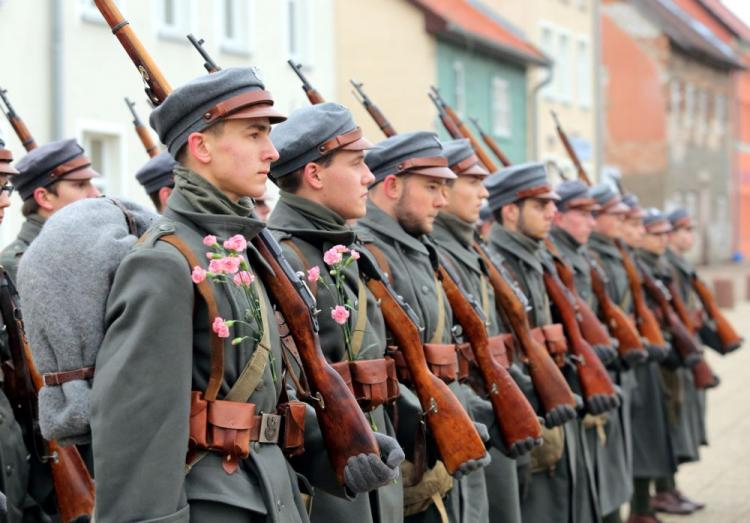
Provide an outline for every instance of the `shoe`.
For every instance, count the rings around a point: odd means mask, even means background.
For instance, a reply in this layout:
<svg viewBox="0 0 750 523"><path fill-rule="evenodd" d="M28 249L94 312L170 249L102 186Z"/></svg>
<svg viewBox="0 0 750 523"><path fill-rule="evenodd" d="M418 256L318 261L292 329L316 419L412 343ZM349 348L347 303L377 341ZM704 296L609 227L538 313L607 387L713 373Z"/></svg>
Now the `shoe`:
<svg viewBox="0 0 750 523"><path fill-rule="evenodd" d="M705 508L706 504L704 503L692 500L683 495L684 494L680 491L676 489L671 493L675 498L682 502L693 506L694 511L701 510Z"/></svg>
<svg viewBox="0 0 750 523"><path fill-rule="evenodd" d="M690 514L696 510L693 505L682 501L675 496L673 492L660 492L651 498L650 504L652 508L658 512L662 512L677 515L685 515Z"/></svg>
<svg viewBox="0 0 750 523"><path fill-rule="evenodd" d="M663 523L662 520L658 519L655 514L641 513L631 513L626 523Z"/></svg>

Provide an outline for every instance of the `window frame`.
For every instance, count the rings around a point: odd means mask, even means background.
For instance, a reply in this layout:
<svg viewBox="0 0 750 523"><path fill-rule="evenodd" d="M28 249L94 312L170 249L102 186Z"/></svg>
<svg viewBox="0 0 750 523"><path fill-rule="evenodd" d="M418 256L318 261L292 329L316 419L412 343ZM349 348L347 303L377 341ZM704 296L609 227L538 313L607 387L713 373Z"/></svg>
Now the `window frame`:
<svg viewBox="0 0 750 523"><path fill-rule="evenodd" d="M593 99L594 67L592 62L591 41L586 35L579 35L575 41L575 75L576 83L575 96L578 107L584 109L590 109L593 104ZM586 61L585 66L585 70L581 70L580 56L581 45L585 46L585 55ZM580 88L585 85L582 80L583 72L588 82L585 88L585 99L583 96L584 91Z"/></svg>
<svg viewBox="0 0 750 523"><path fill-rule="evenodd" d="M80 20L89 23L103 26L107 26L107 22L101 14L93 2L93 0L78 0L77 5L77 9ZM126 0L115 0L117 7L122 11L126 11Z"/></svg>
<svg viewBox="0 0 750 523"><path fill-rule="evenodd" d="M456 111L462 119L466 113L466 69L463 60L457 58L452 61L451 66L451 70L453 86L453 98L454 96Z"/></svg>
<svg viewBox="0 0 750 523"><path fill-rule="evenodd" d="M288 58L297 63L301 63L309 69L313 68L314 52L314 40L311 33L310 27L314 26L314 15L315 9L311 9L311 3L307 0L284 0L283 32L284 38L284 44ZM294 28L290 27L291 5L296 6L296 18L294 21ZM297 44L301 49L292 49L291 42L292 34L296 34Z"/></svg>
<svg viewBox="0 0 750 523"><path fill-rule="evenodd" d="M513 117L511 97L512 99L512 85L510 81L499 74L492 75L490 86L491 92L490 101L491 105L490 109L492 134L497 137L511 140L513 132L512 117ZM497 96L499 87L504 90L505 104L505 108L497 107ZM498 126L501 119L500 114L504 115L505 123L504 129Z"/></svg>
<svg viewBox="0 0 750 523"><path fill-rule="evenodd" d="M128 183L127 147L128 128L123 124L97 120L81 120L77 122L76 131L77 140L84 149L84 154L88 155L89 141L92 136L101 137L105 140L116 144L114 150L108 150L105 154L106 158L103 171L98 171L101 177L97 179L97 185L104 194L126 194Z"/></svg>
<svg viewBox="0 0 750 523"><path fill-rule="evenodd" d="M253 27L255 19L255 3L253 0L215 0L216 12L216 31L221 52L244 56L248 56L252 54L254 50L254 42L251 36L254 34ZM237 34L233 39L228 38L225 29L225 20L227 16L226 5L227 1L232 2L232 17L242 22L236 27Z"/></svg>
<svg viewBox="0 0 750 523"><path fill-rule="evenodd" d="M159 39L181 43L186 45L190 44L185 35L194 32L196 16L196 0L183 0L183 4L178 0L152 0L152 5L154 20L156 21L157 33ZM179 5L184 7L184 1L187 1L187 9L175 9L175 15L182 14L182 17L177 17L174 25L166 25L164 17L165 5L166 1L173 1L176 7Z"/></svg>

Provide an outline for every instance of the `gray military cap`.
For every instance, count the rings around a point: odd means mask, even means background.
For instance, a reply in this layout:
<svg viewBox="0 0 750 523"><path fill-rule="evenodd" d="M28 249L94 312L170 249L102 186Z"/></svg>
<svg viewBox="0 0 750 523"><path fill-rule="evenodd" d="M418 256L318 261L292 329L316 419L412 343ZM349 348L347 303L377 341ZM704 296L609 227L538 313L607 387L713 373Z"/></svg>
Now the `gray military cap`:
<svg viewBox="0 0 750 523"><path fill-rule="evenodd" d="M559 184L555 189L561 199L556 204L559 212L564 212L575 209L586 211L592 211L598 209L598 205L595 199L590 196L590 187L580 180L566 180Z"/></svg>
<svg viewBox="0 0 750 523"><path fill-rule="evenodd" d="M600 207L596 214L627 214L630 208L622 202L621 197L609 183L602 182L591 188L590 194L596 201Z"/></svg>
<svg viewBox="0 0 750 523"><path fill-rule="evenodd" d="M150 194L164 187L172 187L174 184L174 179L173 170L177 163L168 152L163 152L152 158L137 172L135 176L138 181L144 188L146 192Z"/></svg>
<svg viewBox="0 0 750 523"><path fill-rule="evenodd" d="M690 229L694 227L695 223L688 213L686 209L682 208L677 208L667 214L667 218L670 222L673 228L673 229L686 228Z"/></svg>
<svg viewBox="0 0 750 523"><path fill-rule="evenodd" d="M150 114L150 123L159 135L160 141L166 145L170 153L174 158L187 141L188 136L194 132L200 132L220 121L230 119L253 118L268 117L273 124L283 121L287 118L273 108L273 99L270 92L266 91L264 85L251 68L228 68L215 73L199 77L172 91L163 102Z"/></svg>
<svg viewBox="0 0 750 523"><path fill-rule="evenodd" d="M373 148L373 144L363 137L361 129L356 125L349 110L342 105L334 103L323 103L304 107L293 112L285 122L275 127L271 134L271 139L279 154L279 159L271 165L270 178L275 180L290 174L332 152L338 150L362 151Z"/></svg>
<svg viewBox="0 0 750 523"><path fill-rule="evenodd" d="M641 219L645 216L645 212L640 205L639 198L635 194L631 193L626 193L622 198L622 203L628 206L627 218L634 219L641 218Z"/></svg>
<svg viewBox="0 0 750 523"><path fill-rule="evenodd" d="M48 186L62 179L69 180L87 180L101 175L91 168L91 161L83 154L84 150L74 138L47 143L34 149L16 163L16 168L20 173L12 177L12 181L23 200L30 198L36 188Z"/></svg>
<svg viewBox="0 0 750 523"><path fill-rule="evenodd" d="M643 224L648 234L663 234L671 231L672 227L666 215L660 210L656 208L649 208L645 210L645 214L643 220Z"/></svg>
<svg viewBox="0 0 750 523"><path fill-rule="evenodd" d="M9 149L5 149L5 145L4 141L0 138L0 175L10 176L18 174L18 172L11 164L13 157L12 153Z"/></svg>
<svg viewBox="0 0 750 523"><path fill-rule="evenodd" d="M449 168L457 175L489 176L489 173L480 162L473 149L468 138L442 142L444 156L448 159Z"/></svg>
<svg viewBox="0 0 750 523"><path fill-rule="evenodd" d="M407 173L411 173L446 179L455 179L456 175L448 167L448 161L443 154L442 146L435 133L417 131L406 133L398 134L378 143L376 147L366 155L365 161L376 179L373 185L377 184L390 175L399 175Z"/></svg>
<svg viewBox="0 0 750 523"><path fill-rule="evenodd" d="M489 193L488 202L489 208L494 212L504 206L528 198L535 198L549 200L559 200L559 196L550 185L547 178L547 171L544 163L536 162L529 162L502 169L494 173L483 182Z"/></svg>

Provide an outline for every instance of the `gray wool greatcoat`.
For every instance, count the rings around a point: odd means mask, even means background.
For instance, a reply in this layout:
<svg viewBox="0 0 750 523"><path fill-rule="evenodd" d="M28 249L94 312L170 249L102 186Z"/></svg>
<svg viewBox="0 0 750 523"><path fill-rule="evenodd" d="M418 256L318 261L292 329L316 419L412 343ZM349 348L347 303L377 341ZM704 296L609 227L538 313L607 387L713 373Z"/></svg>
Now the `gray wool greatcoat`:
<svg viewBox="0 0 750 523"><path fill-rule="evenodd" d="M423 327L423 342L428 342L436 330L440 313L445 315L445 327L441 343L452 343L450 327L452 323L452 313L441 286L436 287L431 255L435 253L435 247L424 237L418 238L407 233L400 224L369 200L366 217L357 222L356 230L361 240L366 243L372 242L383 252L390 266L390 279L396 292L413 308ZM447 496L446 506L453 521L457 523L470 523L488 521L488 507L486 483L483 471L478 470L454 482L454 486ZM481 401L470 389L455 382L449 386L470 414L472 410L467 406L475 399ZM436 510L432 504L427 511L409 518L410 521L431 522L440 520ZM438 308L438 292L443 293L443 311Z"/></svg>
<svg viewBox="0 0 750 523"><path fill-rule="evenodd" d="M310 267L318 266L329 285L333 285L333 279L327 271L323 256L325 251L338 244L364 252L354 233L341 217L333 211L304 198L283 192L268 221L268 226L281 242L285 256L296 271L307 271ZM328 477L321 477L320 471L328 469L327 458L323 453L316 456L308 453L293 461L295 468L307 477L316 489L310 517L311 522L354 521L358 523L401 522L403 518L403 488L401 478L368 494L361 494L352 499L345 497L343 489ZM316 296L321 347L328 361L334 363L348 360L342 327L333 321L330 314L331 308L338 304L334 295L322 282L310 286ZM356 359L375 359L384 357L386 345L385 326L377 301L367 290L367 321L361 348ZM359 310L358 293L359 272L356 261L347 268L345 283L346 294L355 307L350 311L349 324L352 330L357 323ZM380 433L396 437L390 418L382 406L366 414ZM400 412L416 412L419 406L417 401L409 410L404 405ZM306 259L301 259L296 251L288 245L286 241L292 241Z"/></svg>
<svg viewBox="0 0 750 523"><path fill-rule="evenodd" d="M188 443L191 390L205 390L210 372L210 336L212 320L203 302L195 293L187 260L172 246L157 238L175 232L203 261L209 249L201 241L206 234L215 234L220 241L239 233L250 241L265 225L254 217L249 199L236 204L198 175L176 169L176 186L163 217L157 220L145 235L145 240L126 256L115 275L107 305L105 338L98 355L93 387L91 420L95 468L97 480L96 519L99 523L129 521L159 522L216 521L256 521L299 523L308 520L300 498L296 474L277 445L252 443L249 456L231 476L222 469L220 455L211 452L186 473L185 461ZM262 412L274 412L284 385L281 378L281 347L276 322L270 321L272 352L259 385L249 400ZM218 397L224 397L255 350L255 343L248 340L234 347L226 339L224 345L224 379ZM213 284L220 315L226 319L244 318L249 302L244 292L233 286ZM254 335L258 327L253 319L250 324L232 327L232 336ZM251 268L265 263L251 245L246 252ZM308 446L307 452L324 452ZM270 304L267 312L274 318Z"/></svg>
<svg viewBox="0 0 750 523"><path fill-rule="evenodd" d="M4 267L6 271L14 282L16 281L18 266L21 258L31 243L39 234L44 224L44 220L39 214L31 214L26 219L22 226L16 239L5 247L0 252L0 265Z"/></svg>
<svg viewBox="0 0 750 523"><path fill-rule="evenodd" d="M567 522L574 523L596 522L599 518L594 478L593 463L586 444L581 418L570 421L564 425L565 447L562 458L551 473L541 472L533 474L528 493L521 501L523 521L553 523ZM529 320L532 327L552 323L550 305L543 280L543 244L519 233L509 231L496 222L491 228L487 243L490 250L503 259L530 302ZM566 378L572 374L566 371Z"/></svg>
<svg viewBox="0 0 750 523"><path fill-rule="evenodd" d="M437 217L431 237L441 255L459 277L462 288L473 296L481 306L486 317L488 335L492 336L506 332L495 309L494 291L489 283L486 269L480 256L470 247L475 238L474 224L465 222L450 213L442 212ZM521 523L521 515L518 478L516 467L516 460L509 458L493 447L490 451L493 461L484 469L489 499L489 511L490 521L500 521L510 523ZM487 303L482 302L486 295ZM482 280L484 280L484 294Z"/></svg>
<svg viewBox="0 0 750 523"><path fill-rule="evenodd" d="M624 380L632 377L632 371L624 369L622 364L617 363L607 370L613 381L621 386L623 399L619 408L604 415L605 423L604 429L606 441L603 445L598 437L596 428L586 430L594 460L598 497L602 516L618 510L620 506L629 501L633 493L632 472L632 455L630 411L630 394L632 387L623 387L623 374L630 373ZM574 271L576 289L580 296L595 308L596 302L591 285L591 272L590 256L586 245L579 244L569 233L555 226L551 233L551 238L561 254Z"/></svg>

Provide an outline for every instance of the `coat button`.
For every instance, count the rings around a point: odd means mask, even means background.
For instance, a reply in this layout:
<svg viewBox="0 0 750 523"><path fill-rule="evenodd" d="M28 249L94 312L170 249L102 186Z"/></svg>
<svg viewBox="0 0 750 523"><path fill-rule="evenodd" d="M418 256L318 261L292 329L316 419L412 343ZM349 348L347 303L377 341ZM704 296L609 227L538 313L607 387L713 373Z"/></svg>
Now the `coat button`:
<svg viewBox="0 0 750 523"><path fill-rule="evenodd" d="M429 291L429 287L425 285L424 284L421 288L422 292L425 294L427 294Z"/></svg>
<svg viewBox="0 0 750 523"><path fill-rule="evenodd" d="M163 224L159 226L159 230L162 231L166 232L172 230L172 226L171 226L167 224Z"/></svg>
<svg viewBox="0 0 750 523"><path fill-rule="evenodd" d="M6 468L6 474L7 476L11 476L13 473L13 466L11 465L7 465Z"/></svg>

